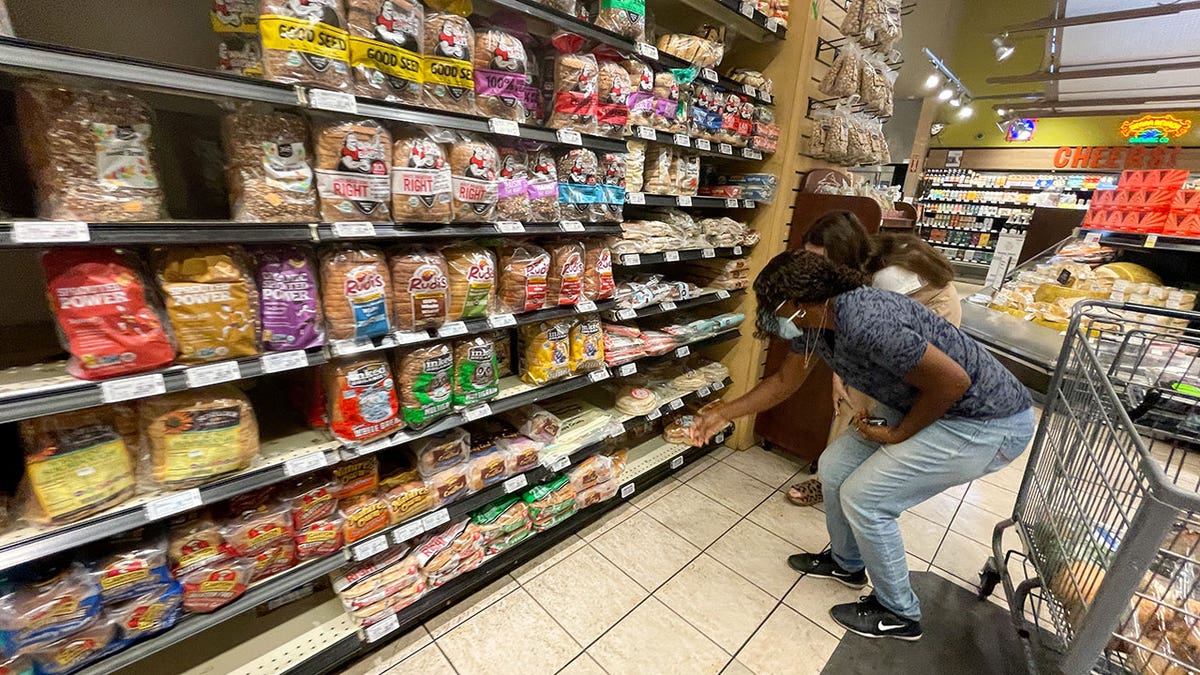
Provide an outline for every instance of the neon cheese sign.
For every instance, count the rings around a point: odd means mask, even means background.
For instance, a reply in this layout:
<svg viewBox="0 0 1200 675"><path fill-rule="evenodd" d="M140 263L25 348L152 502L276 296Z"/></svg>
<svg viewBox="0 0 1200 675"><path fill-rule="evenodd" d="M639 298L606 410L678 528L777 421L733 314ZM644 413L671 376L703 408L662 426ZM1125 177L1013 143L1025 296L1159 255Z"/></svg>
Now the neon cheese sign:
<svg viewBox="0 0 1200 675"><path fill-rule="evenodd" d="M1060 169L1064 168L1081 169L1158 169L1171 168L1175 166L1182 148L1161 146L1149 147L1135 145L1112 147L1075 146L1063 146L1057 149L1053 156L1053 166Z"/></svg>
<svg viewBox="0 0 1200 675"><path fill-rule="evenodd" d="M1121 123L1119 131L1131 144L1156 145L1166 144L1187 134L1193 128L1190 120L1180 119L1172 115L1166 114L1155 115L1147 114L1139 118L1127 120Z"/></svg>

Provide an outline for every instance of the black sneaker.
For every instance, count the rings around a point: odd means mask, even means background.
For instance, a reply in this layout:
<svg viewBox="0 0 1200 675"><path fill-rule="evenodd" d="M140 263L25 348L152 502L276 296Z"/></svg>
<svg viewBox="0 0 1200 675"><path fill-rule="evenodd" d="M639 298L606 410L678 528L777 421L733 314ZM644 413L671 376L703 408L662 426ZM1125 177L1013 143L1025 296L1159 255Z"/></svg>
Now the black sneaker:
<svg viewBox="0 0 1200 675"><path fill-rule="evenodd" d="M881 605L874 594L859 598L858 602L837 605L831 608L830 614L837 623L851 632L867 638L891 638L909 641L919 640L922 635L920 622L901 617Z"/></svg>
<svg viewBox="0 0 1200 675"><path fill-rule="evenodd" d="M862 589L867 583L867 576L865 570L854 572L849 572L842 568L834 559L831 551L827 550L817 554L800 553L789 556L787 564L795 570L816 577L833 579L851 588Z"/></svg>

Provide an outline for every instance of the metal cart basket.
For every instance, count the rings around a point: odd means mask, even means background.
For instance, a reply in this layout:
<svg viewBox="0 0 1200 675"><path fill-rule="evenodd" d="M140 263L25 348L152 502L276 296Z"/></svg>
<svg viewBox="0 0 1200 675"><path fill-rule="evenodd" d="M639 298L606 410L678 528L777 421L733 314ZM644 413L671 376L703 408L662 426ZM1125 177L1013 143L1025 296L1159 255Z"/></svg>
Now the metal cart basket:
<svg viewBox="0 0 1200 675"><path fill-rule="evenodd" d="M1069 675L1091 672L1178 675L1200 672L1200 313L1102 301L1084 301L1075 306L1011 519L996 525L991 556L981 573L980 598L986 598L1002 582L1014 624L1025 642L1032 673L1038 669L1034 656L1048 649L1062 656L1057 667ZM1003 535L1014 527L1023 549L1004 551ZM1164 299L1165 304L1185 305L1188 297Z"/></svg>

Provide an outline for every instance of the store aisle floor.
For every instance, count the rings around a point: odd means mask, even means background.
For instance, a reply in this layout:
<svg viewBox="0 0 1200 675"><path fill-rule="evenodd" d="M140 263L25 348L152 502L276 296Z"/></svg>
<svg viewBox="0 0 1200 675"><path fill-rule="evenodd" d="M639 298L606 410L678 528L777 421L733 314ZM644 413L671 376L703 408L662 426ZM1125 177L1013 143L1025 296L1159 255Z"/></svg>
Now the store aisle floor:
<svg viewBox="0 0 1200 675"><path fill-rule="evenodd" d="M791 552L820 550L828 543L821 511L790 505L783 491L809 474L796 461L758 448L739 453L722 448L612 512L609 516L348 669L350 675L497 675L586 674L643 675L649 673L794 675L819 674L843 634L828 616L830 605L855 600L860 593L825 580L799 577L784 561ZM993 525L1010 514L1028 453L1001 472L946 492L904 514L900 523L908 547L910 569L935 572L959 585L969 586L986 558Z"/></svg>

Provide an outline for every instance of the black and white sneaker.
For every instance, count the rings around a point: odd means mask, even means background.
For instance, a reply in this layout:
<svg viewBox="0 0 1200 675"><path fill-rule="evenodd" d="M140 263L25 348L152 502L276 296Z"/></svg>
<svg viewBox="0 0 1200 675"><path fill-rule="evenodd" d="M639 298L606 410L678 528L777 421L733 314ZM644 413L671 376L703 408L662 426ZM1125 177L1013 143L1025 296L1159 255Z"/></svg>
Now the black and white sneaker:
<svg viewBox="0 0 1200 675"><path fill-rule="evenodd" d="M874 594L860 597L858 602L837 605L831 608L830 614L837 623L855 634L869 638L891 638L909 641L917 641L922 637L921 622L903 618L882 606Z"/></svg>
<svg viewBox="0 0 1200 675"><path fill-rule="evenodd" d="M816 577L833 579L851 588L862 589L867 583L867 576L864 570L850 572L842 568L834 559L831 551L827 550L817 554L800 553L789 556L787 564L795 570Z"/></svg>

